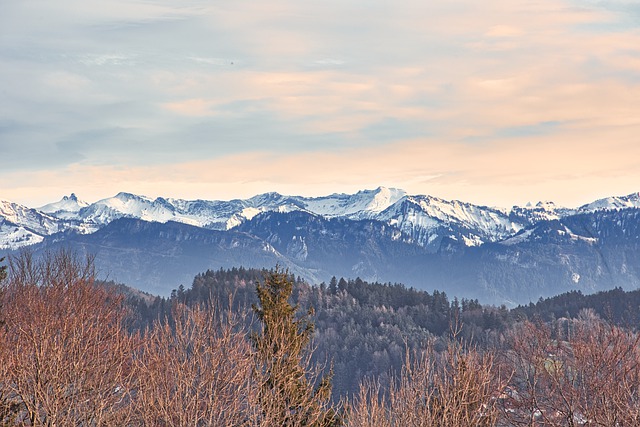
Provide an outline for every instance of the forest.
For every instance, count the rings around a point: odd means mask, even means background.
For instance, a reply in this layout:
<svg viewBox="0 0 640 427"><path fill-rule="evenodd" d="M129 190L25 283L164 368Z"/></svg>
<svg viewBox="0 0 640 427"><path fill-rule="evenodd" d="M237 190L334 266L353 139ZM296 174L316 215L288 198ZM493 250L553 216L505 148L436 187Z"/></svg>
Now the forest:
<svg viewBox="0 0 640 427"><path fill-rule="evenodd" d="M589 295L573 292L512 309L482 305L476 300L449 298L444 292L428 292L390 283L369 283L358 279L332 278L329 283L310 285L280 269L266 270L236 268L198 273L190 288L178 287L169 298L154 297L114 283L98 281L92 259L61 251L36 259L27 252L8 260L0 272L0 425L45 426L61 425L244 426L521 426L640 425L640 353L637 320L640 292L625 292L620 289Z"/></svg>

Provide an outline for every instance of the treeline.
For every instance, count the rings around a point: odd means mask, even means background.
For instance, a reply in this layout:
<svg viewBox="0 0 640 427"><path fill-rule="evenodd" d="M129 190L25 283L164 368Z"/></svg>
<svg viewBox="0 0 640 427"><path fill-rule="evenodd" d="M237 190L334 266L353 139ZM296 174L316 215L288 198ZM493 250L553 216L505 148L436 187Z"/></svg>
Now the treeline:
<svg viewBox="0 0 640 427"><path fill-rule="evenodd" d="M196 277L191 288L180 287L167 299L124 293L115 286L96 282L92 262L64 252L36 260L26 254L11 260L8 278L0 268L0 273L0 395L0 425L131 426L419 426L523 426L640 425L640 337L633 331L602 319L594 309L580 309L574 318L556 317L547 322L533 311L534 304L514 310L481 306L477 301L449 299L443 292L427 293L395 284L366 283L360 280L331 279L330 283L312 287L284 272L237 269L209 271Z"/></svg>
<svg viewBox="0 0 640 427"><path fill-rule="evenodd" d="M334 400L349 397L358 392L361 381L366 378L376 378L388 386L391 374L397 374L402 370L407 350L415 351L434 339L436 348L441 350L450 336L452 322L462 325L458 337L476 345L488 346L511 322L510 312L504 307L481 306L477 300L457 299L450 300L446 293L437 291L431 293L391 283L369 283L360 279L333 278L328 282L313 287L300 278L291 277L295 284L292 301L304 310L313 307L315 327L313 361L319 364L332 363L334 374ZM246 312L257 302L255 284L263 279L269 271L241 268L211 270L196 276L190 288L178 287L168 299L157 298L151 305L133 298L140 324L146 325L155 320L170 316L170 307L177 302L188 305L209 305L212 301L224 308L231 306L236 313Z"/></svg>
<svg viewBox="0 0 640 427"><path fill-rule="evenodd" d="M314 362L321 363L331 361L334 372L334 400L354 396L364 379L375 378L385 386L389 386L391 378L398 375L404 367L406 351L415 351L431 341L438 351L444 348L451 335L453 323L458 325L457 338L482 350L500 347L505 333L515 325L526 320L548 324L555 332L569 319L575 319L586 310L593 310L598 316L614 325L635 328L640 312L640 291L625 292L619 289L587 295L574 291L509 310L505 307L482 306L477 300L449 298L447 294L436 290L431 293L391 283L371 283L358 279L332 278L329 282L311 286L301 279L292 277L295 284L292 301L304 308L313 307L315 311ZM135 305L139 323L146 325L170 315L170 307L178 301L187 305L209 304L212 300L223 308L230 306L238 313L247 311L256 301L255 284L264 278L268 271L240 268L212 270L196 275L190 288L180 287L173 291L170 299L157 298L151 303L132 296L131 303Z"/></svg>
<svg viewBox="0 0 640 427"><path fill-rule="evenodd" d="M552 322L558 319L567 318L574 319L584 310L591 310L601 317L619 326L626 326L636 329L640 323L640 290L626 291L619 287L611 290L598 292L593 294L585 295L580 291L572 291L546 299L541 299L536 303L518 307L512 310L514 317L538 318L546 322Z"/></svg>

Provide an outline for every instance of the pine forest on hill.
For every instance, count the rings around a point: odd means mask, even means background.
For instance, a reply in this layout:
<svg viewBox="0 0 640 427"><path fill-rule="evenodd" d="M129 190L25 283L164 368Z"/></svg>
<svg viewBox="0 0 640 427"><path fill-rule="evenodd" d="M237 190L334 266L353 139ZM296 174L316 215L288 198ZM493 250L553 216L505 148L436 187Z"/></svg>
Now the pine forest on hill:
<svg viewBox="0 0 640 427"><path fill-rule="evenodd" d="M312 306L315 311L314 319L316 326L314 360L320 363L326 360L332 360L336 375L334 379L334 393L340 397L349 396L358 391L362 378L376 378L387 382L390 374L401 372L407 349L414 352L427 342L435 340L437 349L441 349L451 335L454 322L459 325L458 338L479 348L488 349L499 345L503 336L517 324L526 321L543 322L557 330L562 323L589 313L605 319L613 325L635 329L639 323L640 291L625 291L618 289L587 295L577 292L571 292L512 309L482 305L476 300L450 298L444 293L436 290L431 293L407 287L401 284L371 283L357 279L334 278L328 283L312 286L298 278L292 278L296 283L292 300L304 310ZM267 271L240 267L227 270L207 271L196 276L191 288L178 287L168 299L157 298L149 305L136 303L132 297L131 304L137 304L138 321L148 325L155 319L170 315L170 308L177 302L190 306L215 302L226 308L232 295L233 310L243 312L256 303L255 283L263 278Z"/></svg>

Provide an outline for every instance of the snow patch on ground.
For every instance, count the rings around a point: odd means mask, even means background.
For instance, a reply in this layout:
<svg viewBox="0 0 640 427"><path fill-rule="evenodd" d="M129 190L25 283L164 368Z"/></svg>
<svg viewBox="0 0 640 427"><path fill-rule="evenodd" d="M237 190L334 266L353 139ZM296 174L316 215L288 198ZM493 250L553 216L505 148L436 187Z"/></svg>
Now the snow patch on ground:
<svg viewBox="0 0 640 427"><path fill-rule="evenodd" d="M522 232L512 237L506 239L499 243L509 246L521 243L529 239L530 235L531 236L534 231L534 229L530 229Z"/></svg>

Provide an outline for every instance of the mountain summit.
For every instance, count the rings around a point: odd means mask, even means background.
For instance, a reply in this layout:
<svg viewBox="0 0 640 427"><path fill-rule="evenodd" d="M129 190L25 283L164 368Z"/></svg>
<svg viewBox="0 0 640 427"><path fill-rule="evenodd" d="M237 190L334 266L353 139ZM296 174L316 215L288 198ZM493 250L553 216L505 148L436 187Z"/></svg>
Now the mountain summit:
<svg viewBox="0 0 640 427"><path fill-rule="evenodd" d="M64 214L75 214L79 212L82 208L89 206L89 203L83 201L78 199L74 192L68 196L64 196L60 201L48 204L36 209L41 212L51 214L56 214L56 216L60 217L67 216Z"/></svg>

